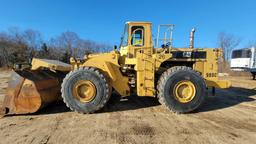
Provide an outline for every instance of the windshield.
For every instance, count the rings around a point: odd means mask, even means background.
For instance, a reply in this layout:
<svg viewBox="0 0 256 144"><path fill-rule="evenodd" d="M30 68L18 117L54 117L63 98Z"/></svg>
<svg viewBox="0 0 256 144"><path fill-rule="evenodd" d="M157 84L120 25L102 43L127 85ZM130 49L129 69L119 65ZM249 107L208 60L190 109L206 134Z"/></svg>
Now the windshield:
<svg viewBox="0 0 256 144"><path fill-rule="evenodd" d="M251 58L251 54L252 54L250 49L245 49L241 50L234 50L232 53L232 58Z"/></svg>
<svg viewBox="0 0 256 144"><path fill-rule="evenodd" d="M125 26L123 35L121 39L121 47L126 47L128 44L128 25L126 24Z"/></svg>

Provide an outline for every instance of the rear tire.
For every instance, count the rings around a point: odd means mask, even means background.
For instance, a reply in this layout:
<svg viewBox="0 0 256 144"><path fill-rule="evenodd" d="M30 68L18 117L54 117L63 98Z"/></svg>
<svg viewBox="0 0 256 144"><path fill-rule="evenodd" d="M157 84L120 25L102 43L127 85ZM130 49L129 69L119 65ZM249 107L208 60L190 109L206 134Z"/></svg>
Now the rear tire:
<svg viewBox="0 0 256 144"><path fill-rule="evenodd" d="M62 97L66 106L70 108L72 110L81 113L92 113L103 108L109 99L111 95L111 87L102 73L98 70L94 68L90 67L83 67L70 72L64 79L61 87ZM74 89L75 91L79 86L76 84L80 82L80 81L89 83L89 84L93 86L89 87L90 88L94 90L93 94L90 90L88 93L88 87L84 88L83 87L83 92L79 92L74 93ZM79 95L82 93L82 95L91 95L91 99L88 99L84 100L84 98L77 98L77 95L81 96Z"/></svg>
<svg viewBox="0 0 256 144"><path fill-rule="evenodd" d="M160 79L159 79L157 88L158 90L158 99L161 104L165 106L169 109L177 113L187 113L192 111L198 108L203 102L205 98L206 92L206 85L204 79L196 72L190 68L189 67L181 66L177 66L169 69L161 75ZM190 95L187 98L186 95Z"/></svg>

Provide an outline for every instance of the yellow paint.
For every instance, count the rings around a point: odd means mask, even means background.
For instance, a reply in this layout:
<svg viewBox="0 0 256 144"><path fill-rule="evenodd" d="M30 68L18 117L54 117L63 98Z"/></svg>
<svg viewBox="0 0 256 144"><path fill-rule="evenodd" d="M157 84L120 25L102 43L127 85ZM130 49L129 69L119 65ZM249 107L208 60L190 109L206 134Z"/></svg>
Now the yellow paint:
<svg viewBox="0 0 256 144"><path fill-rule="evenodd" d="M221 55L221 51L218 49L207 49L173 48L169 50L162 48L153 48L151 24L150 22L127 22L125 32L127 36L120 48L120 51L114 51L107 53L85 55L83 60L71 58L70 61L73 70L82 67L94 67L103 72L110 84L120 95L125 96L135 93L140 96L156 96L156 82L159 80L154 76L160 71L164 71L171 67L160 67L164 62L170 64L170 66L190 66L204 78L208 87L226 88L230 87L230 81L222 81L218 79L218 59ZM206 59L176 58L171 53L176 51L202 51L206 52L207 57ZM70 71L71 67L64 67L58 64L54 64L40 60L34 58L31 69L36 70L42 67L49 68L53 70ZM186 92L189 97L180 101L189 101L193 96L195 91L192 85L187 82L185 82L179 86L177 93L180 97L184 97ZM140 30L139 37L136 41L131 41L138 35L133 35ZM124 69L134 73L129 74L121 72ZM133 81L131 81L131 74L135 76ZM186 85L189 85L185 88L182 88ZM130 83L134 83L132 87ZM193 91L191 95L189 91Z"/></svg>
<svg viewBox="0 0 256 144"><path fill-rule="evenodd" d="M120 66L118 62L119 57L120 59L120 55L118 52L114 51L113 51L109 53L96 54L94 55L89 55L84 63L79 65L79 67L85 67L85 66L98 68L100 70L106 75L110 83L114 88L120 95L125 96L130 95L130 88L128 84L128 78L122 75L121 71L120 70Z"/></svg>
<svg viewBox="0 0 256 144"><path fill-rule="evenodd" d="M211 87L222 88L222 89L231 87L231 82L226 80L206 80L206 83L208 87Z"/></svg>
<svg viewBox="0 0 256 144"><path fill-rule="evenodd" d="M208 87L224 88L228 88L231 86L231 82L226 80L219 80L218 77L218 60L222 55L222 51L219 49L213 49L207 48L209 49L203 49L200 51L206 51L207 55L207 58L204 60L200 60L200 59L195 62L193 66L193 70L194 69L202 74L201 75L205 80Z"/></svg>
<svg viewBox="0 0 256 144"><path fill-rule="evenodd" d="M55 60L40 59L34 58L33 57L31 70L39 70L41 68L49 68L51 70L55 71L55 70L68 72L69 71L71 70L71 65Z"/></svg>
<svg viewBox="0 0 256 144"><path fill-rule="evenodd" d="M90 102L95 98L96 94L96 88L94 84L90 81L86 80L80 80L76 82L72 90L72 94L75 98L81 102Z"/></svg>
<svg viewBox="0 0 256 144"><path fill-rule="evenodd" d="M182 103L187 103L191 101L192 101L196 94L196 89L194 85L191 81L185 80L187 81L181 81L177 83L174 87L174 93L177 100Z"/></svg>

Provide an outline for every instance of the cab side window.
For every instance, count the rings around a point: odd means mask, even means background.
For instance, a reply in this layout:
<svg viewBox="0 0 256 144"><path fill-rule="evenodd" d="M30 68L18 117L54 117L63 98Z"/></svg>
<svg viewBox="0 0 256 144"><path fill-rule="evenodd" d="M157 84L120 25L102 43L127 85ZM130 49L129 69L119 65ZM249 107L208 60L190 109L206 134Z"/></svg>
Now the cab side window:
<svg viewBox="0 0 256 144"><path fill-rule="evenodd" d="M133 26L132 28L132 32L131 45L136 46L143 46L144 44L144 28L140 26Z"/></svg>

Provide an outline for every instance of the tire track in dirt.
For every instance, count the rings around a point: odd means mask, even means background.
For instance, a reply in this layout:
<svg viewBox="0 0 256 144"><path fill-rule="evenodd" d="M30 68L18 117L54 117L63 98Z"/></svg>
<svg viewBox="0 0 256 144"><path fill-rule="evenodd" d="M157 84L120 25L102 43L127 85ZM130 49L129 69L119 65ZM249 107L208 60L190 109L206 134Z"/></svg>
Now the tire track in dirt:
<svg viewBox="0 0 256 144"><path fill-rule="evenodd" d="M50 131L49 134L45 135L43 138L42 140L41 138L40 144L47 144L51 138L58 129L59 126L62 119L62 115L60 115L56 117L55 120L55 124L52 125L54 126L52 126Z"/></svg>
<svg viewBox="0 0 256 144"><path fill-rule="evenodd" d="M44 112L33 115L11 116L0 119L0 134L1 142L6 143L64 143L119 143L144 143L148 144L153 143L217 143L254 143L256 138L255 123L256 119L255 102L256 96L255 92L244 88L236 88L240 85L233 85L237 87L226 90L217 90L217 96L209 98L204 106L194 113L184 115L174 114L162 106L152 98L140 97L130 97L119 99L108 104L102 111L88 115L78 114L74 112L66 112L62 110L55 110L48 112ZM61 109L66 107L53 106L49 109ZM246 80L248 83L252 81Z"/></svg>
<svg viewBox="0 0 256 144"><path fill-rule="evenodd" d="M141 111L144 111L143 109L140 109L140 111L135 113L131 112L136 110L129 110L130 112L128 113L124 111L119 111L110 113L109 118L110 122L108 126L113 128L111 129L115 129L112 135L113 135L112 139L114 139L115 143L136 143L136 137L140 136L145 137L152 137L156 134L154 128L147 124L148 123L143 122L143 118L141 116ZM146 104L149 104L144 102L139 102L138 99L130 98L128 100L124 98L120 100L124 102L126 101L130 101L128 102L134 106L132 107L141 107ZM112 109L118 110L118 109L122 108L121 104L117 103L115 103L111 105ZM134 113L131 115L129 114Z"/></svg>

